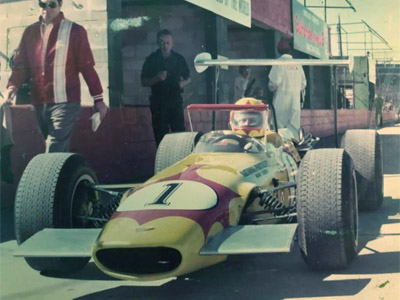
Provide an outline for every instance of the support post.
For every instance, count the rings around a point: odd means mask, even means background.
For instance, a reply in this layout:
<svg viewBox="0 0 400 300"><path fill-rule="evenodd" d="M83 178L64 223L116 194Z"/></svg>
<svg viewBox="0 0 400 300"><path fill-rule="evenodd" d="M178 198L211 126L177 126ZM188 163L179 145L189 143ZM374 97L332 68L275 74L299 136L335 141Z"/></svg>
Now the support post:
<svg viewBox="0 0 400 300"><path fill-rule="evenodd" d="M333 100L334 118L334 128L335 144L336 148L339 148L338 134L337 121L337 79L336 72L337 68L332 66L331 69L331 76L333 76L332 80L333 84L332 86L333 90Z"/></svg>
<svg viewBox="0 0 400 300"><path fill-rule="evenodd" d="M338 55L343 56L342 44L341 27L340 15L338 15L338 23L337 28L339 37L338 35L338 39L339 53L340 54Z"/></svg>
<svg viewBox="0 0 400 300"><path fill-rule="evenodd" d="M221 67L217 66L215 68L214 86L214 95L213 100L214 104L218 104L218 83L220 68ZM213 132L216 128L216 113L214 110L212 113L212 130Z"/></svg>

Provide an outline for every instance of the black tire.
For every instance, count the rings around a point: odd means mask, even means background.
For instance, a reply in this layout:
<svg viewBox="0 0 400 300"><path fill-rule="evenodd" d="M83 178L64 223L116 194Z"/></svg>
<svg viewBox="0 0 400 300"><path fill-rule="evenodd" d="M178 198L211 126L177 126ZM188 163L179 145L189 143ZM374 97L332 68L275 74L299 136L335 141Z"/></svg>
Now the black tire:
<svg viewBox="0 0 400 300"><path fill-rule="evenodd" d="M31 160L24 172L18 186L15 203L15 231L17 243L20 244L44 228L75 228L90 227L88 223L83 225L82 220L72 217L77 213L81 214L83 205L88 203L88 199L94 197L93 191L84 187L84 183L88 182L97 184L96 175L82 155L68 153L39 154ZM28 264L34 269L42 272L54 274L63 274L72 273L84 268L90 258L85 257L72 258L61 257L57 258L25 258Z"/></svg>
<svg viewBox="0 0 400 300"><path fill-rule="evenodd" d="M382 145L380 137L375 130L350 130L346 132L341 141L341 147L349 153L353 160L357 176L358 204L360 210L368 211L375 210L380 207L383 201L383 168Z"/></svg>
<svg viewBox="0 0 400 300"><path fill-rule="evenodd" d="M158 147L155 160L155 167L154 172L155 174L172 165L183 159L193 152L194 147L199 139L201 134L197 132L181 132L179 133L173 133L165 135Z"/></svg>
<svg viewBox="0 0 400 300"><path fill-rule="evenodd" d="M323 270L341 269L346 267L357 254L358 236L358 216L355 173L351 157L342 149L320 149L308 151L301 163L298 175L297 196L298 240L302 255L305 261L312 269Z"/></svg>

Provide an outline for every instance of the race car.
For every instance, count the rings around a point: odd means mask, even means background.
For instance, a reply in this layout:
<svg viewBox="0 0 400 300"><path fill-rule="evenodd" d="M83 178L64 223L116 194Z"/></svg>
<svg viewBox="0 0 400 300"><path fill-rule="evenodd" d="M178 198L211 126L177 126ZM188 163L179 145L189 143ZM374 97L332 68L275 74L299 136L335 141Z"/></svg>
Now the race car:
<svg viewBox="0 0 400 300"><path fill-rule="evenodd" d="M358 206L369 210L378 208L383 198L382 151L379 137L374 130L348 130L341 141L342 148L330 149L311 149L314 141L305 136L300 140L295 140L276 129L272 130L269 107L252 98L247 98L236 104L191 105L188 111L229 111L230 130L213 130L204 134L196 132L173 133L165 136L158 148L155 163L155 175L141 185L126 185L127 191L120 192L111 186L106 187L98 184L95 173L81 155L69 153L41 154L33 158L24 172L18 187L15 205L16 238L20 248L13 255L23 256L33 269L50 274L62 274L75 272L83 268L91 258L101 271L113 277L129 280L154 280L183 275L224 261L227 255L290 252L296 239L305 262L313 269L332 269L345 268L357 254L358 230Z"/></svg>

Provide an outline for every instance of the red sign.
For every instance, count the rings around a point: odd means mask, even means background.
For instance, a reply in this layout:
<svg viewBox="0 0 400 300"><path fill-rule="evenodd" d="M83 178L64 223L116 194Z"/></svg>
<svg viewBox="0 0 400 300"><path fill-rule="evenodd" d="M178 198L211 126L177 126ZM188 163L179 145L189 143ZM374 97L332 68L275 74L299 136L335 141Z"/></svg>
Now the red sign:
<svg viewBox="0 0 400 300"><path fill-rule="evenodd" d="M258 21L262 25L266 25L271 28L279 31L287 36L291 37L293 36L291 14L291 0L251 0L251 13L252 19Z"/></svg>

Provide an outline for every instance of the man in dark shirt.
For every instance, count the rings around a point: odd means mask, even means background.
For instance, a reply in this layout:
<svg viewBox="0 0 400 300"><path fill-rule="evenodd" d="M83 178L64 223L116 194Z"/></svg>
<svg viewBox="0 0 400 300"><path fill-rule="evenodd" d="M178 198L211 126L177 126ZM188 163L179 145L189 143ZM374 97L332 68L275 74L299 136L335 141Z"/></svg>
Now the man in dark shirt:
<svg viewBox="0 0 400 300"><path fill-rule="evenodd" d="M159 49L148 56L145 61L142 69L141 78L142 86L147 87L151 87L150 106L152 117L152 124L157 147L166 133L173 132L185 131L183 108L183 102L181 94L184 86L190 83L190 72L183 56L172 50L173 44L173 39L170 31L165 29L158 32L157 37L157 41Z"/></svg>

